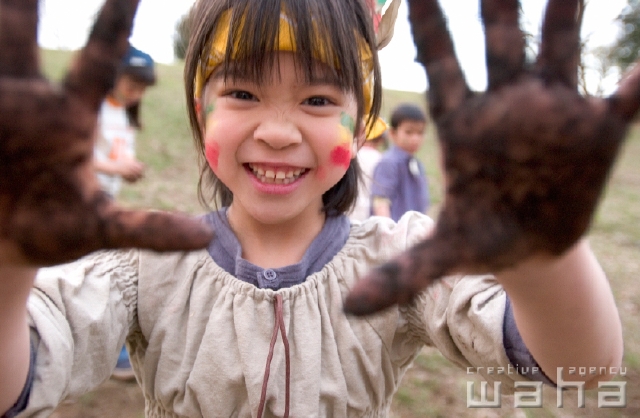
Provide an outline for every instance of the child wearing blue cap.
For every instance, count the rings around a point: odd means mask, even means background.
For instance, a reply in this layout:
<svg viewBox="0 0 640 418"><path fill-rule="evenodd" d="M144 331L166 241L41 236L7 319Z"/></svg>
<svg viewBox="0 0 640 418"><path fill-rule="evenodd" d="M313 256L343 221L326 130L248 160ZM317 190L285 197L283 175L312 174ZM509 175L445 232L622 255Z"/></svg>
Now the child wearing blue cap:
<svg viewBox="0 0 640 418"><path fill-rule="evenodd" d="M98 135L94 152L94 167L98 174L98 178L104 191L114 198L119 194L123 180L129 182L136 182L143 176L144 166L135 156L135 138L136 130L142 127L140 120L140 108L141 100L148 87L156 84L156 77L153 59L147 54L130 45L126 55L123 59L113 88L102 104L99 116Z"/></svg>

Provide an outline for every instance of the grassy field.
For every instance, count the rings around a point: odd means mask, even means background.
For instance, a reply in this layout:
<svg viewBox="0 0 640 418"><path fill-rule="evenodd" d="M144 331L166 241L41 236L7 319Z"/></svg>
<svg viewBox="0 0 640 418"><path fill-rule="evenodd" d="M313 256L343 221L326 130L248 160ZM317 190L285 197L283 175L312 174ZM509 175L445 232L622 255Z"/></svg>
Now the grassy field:
<svg viewBox="0 0 640 418"><path fill-rule="evenodd" d="M640 168L636 158L640 158L640 128L634 127L614 171L590 232L591 243L611 281L624 326L625 340L624 375L616 379L626 382L627 408L597 409L598 391L587 392L586 408L577 408L576 394L565 394L563 409L556 407L556 391L550 388L544 390L542 408L517 409L513 407L513 398L504 395L501 408L467 409L467 374L452 365L435 350L425 349L405 377L393 405L393 418L438 417L570 417L577 416L610 417L640 417L640 283L635 282L640 276ZM142 119L145 127L139 136L138 156L148 166L145 178L137 184L125 186L122 196L122 203L126 206L177 210L193 213L203 212L196 199L198 170L186 116L181 66L159 65L159 85L149 90L144 100ZM142 417L142 404L135 387L130 385L120 387L109 381L105 386L73 403L62 406L55 417ZM438 205L442 197L435 134L432 126L420 155L429 173L431 193L435 202L430 214L437 216ZM71 57L68 52L44 51L43 60L47 75L58 80ZM383 116L398 102L408 101L424 106L423 95L387 90L384 97ZM123 401L132 410L126 411L103 408Z"/></svg>

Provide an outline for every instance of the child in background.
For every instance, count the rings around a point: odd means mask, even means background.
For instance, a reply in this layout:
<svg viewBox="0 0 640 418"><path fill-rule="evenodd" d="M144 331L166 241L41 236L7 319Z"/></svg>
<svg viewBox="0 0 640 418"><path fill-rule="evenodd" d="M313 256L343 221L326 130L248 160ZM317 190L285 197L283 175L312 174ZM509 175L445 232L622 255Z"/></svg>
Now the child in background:
<svg viewBox="0 0 640 418"><path fill-rule="evenodd" d="M103 190L113 198L117 198L119 194L123 180L132 183L142 178L145 169L144 164L137 159L135 149L136 130L141 129L140 112L141 101L148 87L155 85L156 79L153 59L146 53L130 46L119 68L119 73L112 90L105 99L100 110L98 124L98 135L94 151L94 167ZM126 349L123 345L112 377L119 380L131 380L135 378Z"/></svg>
<svg viewBox="0 0 640 418"><path fill-rule="evenodd" d="M356 221L362 221L371 216L371 196L373 172L382 155L381 149L385 149L388 141L388 135L386 129L373 138L366 141L357 153L357 160L361 170L361 176L358 191L358 197L354 207L349 216L350 219Z"/></svg>
<svg viewBox="0 0 640 418"><path fill-rule="evenodd" d="M406 212L411 211L426 213L430 203L429 197L428 182L424 167L415 155L423 143L427 122L426 114L417 106L412 104L401 104L394 109L391 115L389 133L392 145L384 154L374 170L371 195L373 215L389 217L397 222Z"/></svg>
<svg viewBox="0 0 640 418"><path fill-rule="evenodd" d="M94 151L94 164L98 179L104 191L114 198L118 196L123 180L130 182L137 182L144 174L144 164L137 160L135 154L135 142L136 130L141 129L140 112L141 101L148 87L156 84L156 77L153 58L149 55L131 46L121 64L118 75L113 88L104 101L99 114L98 135Z"/></svg>
<svg viewBox="0 0 640 418"><path fill-rule="evenodd" d="M518 371L537 364L553 380L558 366L616 367L621 359L622 343L619 319L607 279L584 241L557 258L527 260L501 275L447 277L417 295L410 305L393 307L368 318L345 317L342 304L348 292L370 269L423 239L432 229L432 220L414 211L396 222L378 216L352 225L345 215L357 196L358 165L355 156L380 108L381 90L375 39L369 10L362 1L291 0L207 0L196 2L192 38L185 65L187 105L199 155L206 163L201 196L222 206L203 218L214 227L215 236L206 250L166 253L134 249L96 252L69 264L39 270L32 288L35 272L4 246L0 246L1 271L0 290L0 340L11 346L0 353L0 400L0 410L22 411L26 415L50 413L65 397L90 390L108 378L125 339L146 401L146 416L259 416L386 416L402 376L425 345L434 346L460 367L505 368L518 362ZM524 379L546 380L544 373L485 374L486 379L503 381L503 390ZM570 317L574 332L565 332L557 318ZM31 333L31 356L28 350L27 311ZM534 359L526 348L543 346Z"/></svg>

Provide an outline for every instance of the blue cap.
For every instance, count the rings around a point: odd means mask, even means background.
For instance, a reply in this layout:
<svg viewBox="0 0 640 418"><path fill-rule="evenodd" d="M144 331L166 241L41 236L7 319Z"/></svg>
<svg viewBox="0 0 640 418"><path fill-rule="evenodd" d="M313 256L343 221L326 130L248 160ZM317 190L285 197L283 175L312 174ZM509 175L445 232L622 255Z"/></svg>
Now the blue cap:
<svg viewBox="0 0 640 418"><path fill-rule="evenodd" d="M130 75L150 85L155 84L156 78L154 66L154 62L150 55L131 46L129 48L121 63L120 69L120 73Z"/></svg>

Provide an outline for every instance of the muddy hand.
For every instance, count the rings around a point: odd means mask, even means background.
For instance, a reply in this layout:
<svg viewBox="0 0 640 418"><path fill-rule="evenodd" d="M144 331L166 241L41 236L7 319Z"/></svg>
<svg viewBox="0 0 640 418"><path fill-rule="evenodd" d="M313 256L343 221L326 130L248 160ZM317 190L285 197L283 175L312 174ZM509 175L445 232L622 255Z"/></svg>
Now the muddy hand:
<svg viewBox="0 0 640 418"><path fill-rule="evenodd" d="M102 99L113 85L117 67L128 46L128 39L138 2L133 0L107 0L86 43L60 87L50 83L40 74L37 39L38 0L0 0L0 248L28 263L47 265L70 260L101 248L142 247L158 250L191 249L205 246L211 237L211 232L199 222L180 215L124 211L113 205L100 189L92 169L93 139L97 115Z"/></svg>
<svg viewBox="0 0 640 418"><path fill-rule="evenodd" d="M488 88L483 94L474 94L467 85L456 57L443 14L436 0L410 0L410 19L419 60L426 70L430 86L428 98L431 115L436 123L445 172L446 194L433 235L390 262L373 271L353 289L346 301L345 311L362 315L371 313L397 303L406 303L437 278L447 274L496 272L534 255L560 255L587 231L609 172L626 133L627 125L640 104L640 68L636 67L620 84L616 93L607 99L581 97L577 91L577 67L579 56L578 0L550 0L547 6L539 55L533 64L525 64L524 37L518 26L519 3L514 0L486 0L481 3L485 33Z"/></svg>

